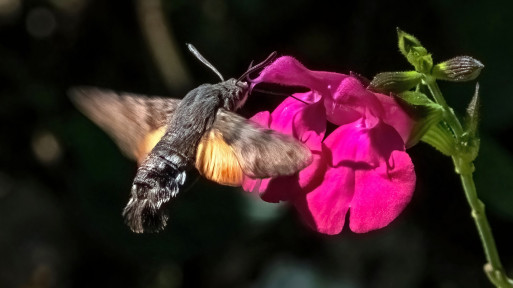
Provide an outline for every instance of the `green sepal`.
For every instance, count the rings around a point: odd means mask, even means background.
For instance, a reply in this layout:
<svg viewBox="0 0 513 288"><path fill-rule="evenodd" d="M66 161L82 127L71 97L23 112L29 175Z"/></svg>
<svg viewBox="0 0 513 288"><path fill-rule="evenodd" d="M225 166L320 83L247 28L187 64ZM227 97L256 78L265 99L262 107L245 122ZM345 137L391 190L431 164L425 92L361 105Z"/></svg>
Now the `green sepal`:
<svg viewBox="0 0 513 288"><path fill-rule="evenodd" d="M472 134L470 135L475 136L477 135L478 124L480 119L479 110L480 106L479 89L479 83L476 83L475 91L473 96L466 110L466 115L465 120L466 126L466 133Z"/></svg>
<svg viewBox="0 0 513 288"><path fill-rule="evenodd" d="M480 145L480 140L478 134L479 112L480 101L479 96L479 85L477 82L474 95L471 100L468 106L466 111L465 124L465 131L462 138L462 145L461 149L464 149L461 154L470 162L475 160L478 156Z"/></svg>
<svg viewBox="0 0 513 288"><path fill-rule="evenodd" d="M456 140L453 133L444 121L439 121L436 125L432 125L431 129L430 129L422 136L421 141L422 141L430 145L439 151L443 154L447 156L453 156L456 152Z"/></svg>
<svg viewBox="0 0 513 288"><path fill-rule="evenodd" d="M416 123L413 128L407 143L406 144L407 148L412 146L419 142L426 133L430 130L432 126L440 122L443 116L443 108L438 104L432 101L424 94L420 92L411 91L407 91L396 95L398 102L409 115Z"/></svg>
<svg viewBox="0 0 513 288"><path fill-rule="evenodd" d="M433 67L432 75L437 79L449 81L459 82L470 81L476 79L479 75L484 66L481 62L469 56L458 56L438 64Z"/></svg>
<svg viewBox="0 0 513 288"><path fill-rule="evenodd" d="M422 80L422 74L415 71L405 71L401 72L385 72L377 74L373 79L369 85L368 88L374 91L382 93L400 93L409 90L419 84Z"/></svg>
<svg viewBox="0 0 513 288"><path fill-rule="evenodd" d="M418 39L411 35L397 28L398 38L398 44L400 52L405 56L409 63L413 65L417 72L429 74L433 66L433 61L431 56L428 52L422 45Z"/></svg>
<svg viewBox="0 0 513 288"><path fill-rule="evenodd" d="M398 43L400 51L406 58L408 54L409 54L411 49L415 47L422 47L422 46L419 40L415 37L414 36L407 33L398 28L397 29L398 39Z"/></svg>
<svg viewBox="0 0 513 288"><path fill-rule="evenodd" d="M434 102L425 94L421 92L415 91L405 91L405 92L398 94L397 97L398 97L409 104L415 106L431 106L437 110L443 111L442 107L438 104Z"/></svg>

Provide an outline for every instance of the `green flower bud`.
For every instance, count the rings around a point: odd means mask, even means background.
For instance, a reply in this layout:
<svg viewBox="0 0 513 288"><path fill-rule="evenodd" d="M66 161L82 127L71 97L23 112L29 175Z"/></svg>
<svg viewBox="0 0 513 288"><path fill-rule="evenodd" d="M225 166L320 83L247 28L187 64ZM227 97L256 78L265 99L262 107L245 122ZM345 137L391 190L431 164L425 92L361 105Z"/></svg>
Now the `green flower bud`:
<svg viewBox="0 0 513 288"><path fill-rule="evenodd" d="M422 78L422 74L415 71L405 71L403 72L385 72L377 74L373 79L369 85L369 89L377 92L384 93L400 93L409 90L414 87L421 82Z"/></svg>
<svg viewBox="0 0 513 288"><path fill-rule="evenodd" d="M480 73L484 66L481 62L469 56L459 56L438 64L433 67L432 75L437 79L451 81L460 82L474 80Z"/></svg>
<svg viewBox="0 0 513 288"><path fill-rule="evenodd" d="M419 40L412 35L409 34L397 28L398 40L398 45L401 53L406 57L410 53L413 48L417 47L421 47L423 48Z"/></svg>
<svg viewBox="0 0 513 288"><path fill-rule="evenodd" d="M429 73L433 65L431 54L428 53L427 49L424 48L418 39L411 35L397 28L398 38L398 45L401 53L405 56L409 63L415 67L415 70L421 73Z"/></svg>

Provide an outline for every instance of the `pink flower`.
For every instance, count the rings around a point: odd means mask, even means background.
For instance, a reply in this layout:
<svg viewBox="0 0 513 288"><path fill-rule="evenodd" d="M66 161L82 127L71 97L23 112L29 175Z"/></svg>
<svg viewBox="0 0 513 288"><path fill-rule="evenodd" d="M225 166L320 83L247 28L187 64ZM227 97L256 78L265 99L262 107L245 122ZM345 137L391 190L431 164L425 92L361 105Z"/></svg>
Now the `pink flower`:
<svg viewBox="0 0 513 288"><path fill-rule="evenodd" d="M293 203L306 222L317 231L328 234L339 234L343 228L347 212L350 211L349 226L352 231L359 233L366 232L384 227L397 217L410 201L414 190L416 177L411 159L405 151L406 147L412 145L409 140L414 122L401 108L392 97L368 91L356 77L335 73L309 70L293 58L285 56L278 59L263 70L259 77L252 81L252 86L264 82L307 87L310 91L303 93L297 93L292 96L313 104L305 104L291 97L287 98L271 113L266 111L255 114L252 120L278 131L292 135L307 145L312 152L314 159L311 165L299 172L298 175L271 179L245 179L243 187L248 191L258 191L262 199L269 202L288 201ZM326 127L328 121L339 127L326 137Z"/></svg>

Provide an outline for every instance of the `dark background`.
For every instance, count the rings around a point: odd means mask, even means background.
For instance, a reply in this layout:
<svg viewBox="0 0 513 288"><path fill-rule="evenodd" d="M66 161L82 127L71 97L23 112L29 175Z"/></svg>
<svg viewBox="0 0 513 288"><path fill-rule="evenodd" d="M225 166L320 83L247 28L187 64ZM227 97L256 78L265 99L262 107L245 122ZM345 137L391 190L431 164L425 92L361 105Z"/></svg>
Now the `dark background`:
<svg viewBox="0 0 513 288"><path fill-rule="evenodd" d="M417 171L418 183L412 202L398 218L386 228L366 234L355 234L346 229L338 236L320 235L303 226L293 209L285 205L268 204L237 189L224 187L202 180L175 201L170 212L171 220L165 232L154 235L138 235L128 231L120 214L127 200L136 165L123 157L109 137L77 111L67 99L66 90L75 85L92 85L123 91L180 97L189 89L204 82L217 82L217 78L186 51L184 43L193 43L227 78L240 76L251 60L260 61L272 51L295 56L311 69L348 73L354 71L370 78L378 72L411 69L396 46L396 27L416 35L438 62L459 55L469 55L481 60L486 67L479 78L482 100L481 153L476 163L476 180L480 196L484 201L502 259L509 275L513 275L513 170L511 136L513 132L512 57L512 3L507 1L424 1L419 5L409 1L344 1L332 2L293 0L282 1L190 0L163 1L161 9L157 0L90 0L0 0L0 263L0 287L399 287L491 287L482 271L485 260L469 209L450 160L425 144L419 144L409 150ZM449 103L462 115L474 89L473 83L441 83L442 90ZM255 94L241 113L248 115L262 108L270 109L282 99ZM177 65L167 56L176 51L188 72L175 72ZM160 44L152 44L145 31L160 33ZM162 30L158 16L162 12L170 31ZM153 26L143 30L142 18L152 20ZM162 58L155 57L157 49L163 50Z"/></svg>

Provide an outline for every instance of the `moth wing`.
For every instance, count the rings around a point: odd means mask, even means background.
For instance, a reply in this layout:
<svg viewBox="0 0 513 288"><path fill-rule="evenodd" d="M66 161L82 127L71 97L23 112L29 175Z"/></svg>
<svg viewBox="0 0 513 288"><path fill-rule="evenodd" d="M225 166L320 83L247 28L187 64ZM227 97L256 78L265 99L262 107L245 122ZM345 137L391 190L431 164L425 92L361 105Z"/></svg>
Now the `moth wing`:
<svg viewBox="0 0 513 288"><path fill-rule="evenodd" d="M219 109L212 129L204 135L199 145L196 160L196 167L205 177L221 184L239 186L242 182L243 174L253 178L264 178L291 175L308 166L312 160L311 152L306 146L291 136L282 134L276 131L265 128L251 121L225 109Z"/></svg>
<svg viewBox="0 0 513 288"><path fill-rule="evenodd" d="M244 173L232 149L225 141L217 129L212 129L204 134L200 142L197 149L195 166L203 177L223 185L234 186L239 186L242 184Z"/></svg>
<svg viewBox="0 0 513 288"><path fill-rule="evenodd" d="M80 111L109 134L126 156L141 163L147 155L165 133L168 120L171 117L180 101L181 100L162 97L151 97L128 93L119 93L109 90L101 89L93 87L78 87L70 89L68 93L72 101Z"/></svg>

